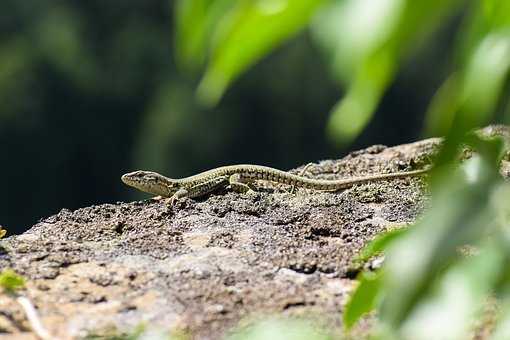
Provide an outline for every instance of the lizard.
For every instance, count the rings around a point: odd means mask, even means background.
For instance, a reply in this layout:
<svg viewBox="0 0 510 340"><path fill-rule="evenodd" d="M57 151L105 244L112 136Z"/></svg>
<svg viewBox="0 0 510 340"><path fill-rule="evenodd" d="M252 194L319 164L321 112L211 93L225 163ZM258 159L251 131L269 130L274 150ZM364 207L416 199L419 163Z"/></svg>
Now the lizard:
<svg viewBox="0 0 510 340"><path fill-rule="evenodd" d="M357 184L362 184L370 182L421 175L429 171L429 167L422 169L403 172L369 175L336 180L330 180L312 179L266 166L245 164L218 167L189 177L178 179L169 178L155 172L139 170L122 175L121 179L124 183L141 191L165 198L169 198L169 202L172 206L178 200L186 197L193 198L200 197L230 185L233 191L243 193L253 190L251 185L254 181L261 180L270 181L302 188L323 191L337 191L349 188Z"/></svg>

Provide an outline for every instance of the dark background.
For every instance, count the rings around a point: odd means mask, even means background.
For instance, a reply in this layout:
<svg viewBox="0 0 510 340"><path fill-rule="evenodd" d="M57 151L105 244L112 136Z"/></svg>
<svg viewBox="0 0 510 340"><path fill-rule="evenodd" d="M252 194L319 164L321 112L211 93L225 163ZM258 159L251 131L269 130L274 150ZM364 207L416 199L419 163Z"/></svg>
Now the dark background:
<svg viewBox="0 0 510 340"><path fill-rule="evenodd" d="M325 61L306 31L285 44L246 73L231 87L218 106L207 110L196 103L195 90L201 74L182 71L176 66L174 55L172 2L168 1L101 0L85 1L1 0L0 9L0 178L2 189L0 197L0 224L11 233L21 233L42 217L56 213L63 208L74 209L94 204L138 199L146 196L124 186L119 179L123 173L137 169L155 170L172 177L180 177L218 166L234 163L254 163L287 169L318 160L343 157L347 151L375 144L393 145L420 139L423 115L432 96L449 70L449 58L442 52L450 43L455 20L432 39L433 44L422 47L401 67L396 80L387 92L368 128L351 144L341 148L329 142L324 132L330 110L344 92L328 72Z"/></svg>

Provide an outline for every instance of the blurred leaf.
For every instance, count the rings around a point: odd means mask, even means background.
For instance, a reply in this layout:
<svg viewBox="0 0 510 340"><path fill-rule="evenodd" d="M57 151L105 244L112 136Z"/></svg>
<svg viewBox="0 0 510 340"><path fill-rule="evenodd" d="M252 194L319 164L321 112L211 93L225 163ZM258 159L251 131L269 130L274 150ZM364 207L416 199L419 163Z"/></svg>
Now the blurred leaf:
<svg viewBox="0 0 510 340"><path fill-rule="evenodd" d="M375 272L377 273L370 272L366 272L360 275L359 284L347 303L343 315L343 321L345 329L348 330L364 315L368 313L374 309L378 303L381 291L381 285L382 281L381 279L382 271Z"/></svg>
<svg viewBox="0 0 510 340"><path fill-rule="evenodd" d="M509 1L504 0L486 0L474 4L471 13L460 31L459 43L456 49L459 68L454 77L449 78L436 94L427 113L427 135L446 135L445 129L456 122L458 130L465 131L486 124L498 103L503 85L508 76L508 70L510 66L510 13ZM457 125L462 123L462 127Z"/></svg>
<svg viewBox="0 0 510 340"><path fill-rule="evenodd" d="M217 24L228 11L235 5L235 1L229 0L179 0L175 2L176 40L176 55L178 63L185 68L194 69L202 65L205 61L207 53L207 48Z"/></svg>
<svg viewBox="0 0 510 340"><path fill-rule="evenodd" d="M448 270L438 283L437 287L430 297L423 299L411 314L402 327L403 337L421 340L441 338L450 339L463 339L467 338L472 325L474 316L481 310L484 301L498 277L504 265L503 257L497 245L490 243L482 246L477 255L464 259Z"/></svg>
<svg viewBox="0 0 510 340"><path fill-rule="evenodd" d="M473 5L460 30L461 33L459 37L458 46L456 46L457 58L457 64L463 68L478 45L489 33L501 30L506 30L510 24L510 4L507 0L485 0L483 1L473 2Z"/></svg>
<svg viewBox="0 0 510 340"><path fill-rule="evenodd" d="M486 0L482 2L482 6L484 6L485 15L491 27L496 29L503 28L508 28L510 25L510 2L503 0Z"/></svg>
<svg viewBox="0 0 510 340"><path fill-rule="evenodd" d="M317 16L313 22L312 29L314 37L329 57L333 72L338 79L347 84L354 81L357 73L361 71L363 64L367 63L367 59L374 54L387 54L388 51L384 51L384 47L389 40L394 31L404 4L402 0L356 0L340 1L333 1L319 11ZM366 65L370 68L374 66Z"/></svg>
<svg viewBox="0 0 510 340"><path fill-rule="evenodd" d="M492 340L505 340L510 339L510 302L509 304L507 300L506 303L502 309L502 311L497 325L490 338Z"/></svg>
<svg viewBox="0 0 510 340"><path fill-rule="evenodd" d="M449 18L461 12L470 1L466 0L399 0L405 2L402 13L399 19L398 26L396 26L392 40L401 54L400 55L404 57L417 48L421 47L428 42L427 39L433 38L432 34L437 31L440 27L448 23Z"/></svg>
<svg viewBox="0 0 510 340"><path fill-rule="evenodd" d="M504 110L503 120L502 123L508 125L510 125L510 98L507 98L507 104L505 109Z"/></svg>
<svg viewBox="0 0 510 340"><path fill-rule="evenodd" d="M211 58L205 74L198 88L198 96L203 103L210 105L217 103L231 82L236 78L247 68L259 60L278 45L305 27L316 10L324 0L303 0L299 1L281 0L244 0L237 3L235 8L222 19L216 35Z"/></svg>
<svg viewBox="0 0 510 340"><path fill-rule="evenodd" d="M340 145L348 142L358 135L370 120L386 88L393 77L396 64L396 56L393 49L387 45L398 21L399 14L402 10L403 2L399 0L380 0L374 1L368 0L356 1L352 0L343 2L335 1L328 7L319 12L318 16L313 25L315 36L330 57L334 74L343 82L347 84L348 88L345 97L338 102L332 110L328 126L328 136Z"/></svg>
<svg viewBox="0 0 510 340"><path fill-rule="evenodd" d="M490 201L490 205L494 212L495 221L505 237L507 242L510 244L510 184L508 183L503 183L496 188L492 194Z"/></svg>
<svg viewBox="0 0 510 340"><path fill-rule="evenodd" d="M6 235L7 231L0 225L0 239L4 237Z"/></svg>
<svg viewBox="0 0 510 340"><path fill-rule="evenodd" d="M475 172L468 178L462 175L452 167L446 167L435 169L433 187L433 200L431 209L427 212L420 222L401 238L394 242L386 251L385 274L383 286L386 293L382 306L381 315L385 323L398 330L402 323L414 309L417 303L426 297L435 281L440 278L446 268L453 262L458 261L460 255L458 247L468 244L475 246L491 233L491 214L484 203L488 201L497 179L494 159L486 159L480 158L467 161L476 165ZM487 149L489 145L498 146L491 142L487 142ZM399 294L389 294L393 291ZM483 156L495 154L487 153Z"/></svg>
<svg viewBox="0 0 510 340"><path fill-rule="evenodd" d="M445 22L444 18L455 13L461 0L432 1L388 0L349 0L347 1L333 1L329 7L322 10L313 25L315 36L329 57L334 74L343 82L347 84L347 93L333 109L328 125L328 133L331 139L340 145L349 142L361 132L371 119L386 89L392 82L399 62L414 48L421 45L423 40Z"/></svg>
<svg viewBox="0 0 510 340"><path fill-rule="evenodd" d="M473 134L469 144L478 151L478 155L465 162L459 171L452 167L436 168L434 174L432 207L418 223L393 239L391 235L376 239L364 251L366 256L376 253L381 249L385 248L386 262L374 282L361 283L346 307L344 318L346 329L350 327L365 313L378 305L382 301L380 314L382 334L400 334L401 338L427 339L444 337L450 339L464 338L472 325L473 318L480 310L486 297L505 276L505 267L509 237L487 237L506 229L494 226L508 223L509 215L508 201L509 189L499 183L495 165L503 145L498 138L480 138ZM467 244L476 247L460 252L460 248ZM488 209L485 203L490 201L493 209ZM493 223L497 215L500 224Z"/></svg>
<svg viewBox="0 0 510 340"><path fill-rule="evenodd" d="M4 269L0 274L0 287L5 291L8 293L12 293L19 289L23 288L25 284L25 279L21 276L15 273L14 270L10 269Z"/></svg>
<svg viewBox="0 0 510 340"><path fill-rule="evenodd" d="M510 65L510 30L507 31L495 32L489 35L482 40L474 52L468 64L464 81L464 86L461 94L462 114L462 119L468 121L468 128L473 128L481 125L487 122L490 114L492 114L504 82L507 76Z"/></svg>
<svg viewBox="0 0 510 340"><path fill-rule="evenodd" d="M367 59L365 63L360 69L346 94L333 109L328 124L328 136L338 144L344 144L349 142L361 132L371 119L387 86L392 78L395 67L395 59L390 50L382 49L371 58Z"/></svg>
<svg viewBox="0 0 510 340"><path fill-rule="evenodd" d="M392 229L376 236L376 237L365 246L357 257L357 261L362 261L364 262L383 251L389 244L397 239L403 235L407 232L407 227L400 227L398 228Z"/></svg>
<svg viewBox="0 0 510 340"><path fill-rule="evenodd" d="M460 102L459 97L460 96L459 92L460 83L457 75L455 74L449 77L441 86L432 99L425 117L425 134L428 136L442 136L447 135L448 131L453 127L455 116L458 110Z"/></svg>
<svg viewBox="0 0 510 340"><path fill-rule="evenodd" d="M177 0L174 7L176 25L175 27L176 43L177 61L182 65L200 65L205 59L205 46L206 42L205 37L206 31L204 30L207 13L207 8L213 1L203 0Z"/></svg>

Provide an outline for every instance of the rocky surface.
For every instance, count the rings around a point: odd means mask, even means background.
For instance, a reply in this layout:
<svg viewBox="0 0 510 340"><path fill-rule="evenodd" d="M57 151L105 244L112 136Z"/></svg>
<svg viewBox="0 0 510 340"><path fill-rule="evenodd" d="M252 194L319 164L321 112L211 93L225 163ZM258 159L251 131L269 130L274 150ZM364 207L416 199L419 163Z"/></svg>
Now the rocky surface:
<svg viewBox="0 0 510 340"><path fill-rule="evenodd" d="M114 328L120 332L129 331L142 322L149 326L183 331L199 339L217 339L243 319L263 315L304 316L312 319L320 317L322 323L334 330L341 326L341 313L348 294L354 288L356 271L352 267L352 259L362 247L377 234L389 228L414 221L427 205L426 176L359 185L340 192L318 192L300 189L291 194L286 186L260 182L260 191L255 194L239 194L226 190L199 200L185 199L172 208L151 199L142 202L107 204L70 211L65 209L56 215L43 219L22 235L10 237L0 242L0 269L10 267L29 280L24 294L35 304L44 324L52 334L64 339L96 334ZM375 146L352 153L342 159L323 161L310 167L306 176L327 179L417 169L427 163L439 144L440 139L430 139L396 147ZM0 294L0 334L29 335L29 326L19 306L9 297Z"/></svg>

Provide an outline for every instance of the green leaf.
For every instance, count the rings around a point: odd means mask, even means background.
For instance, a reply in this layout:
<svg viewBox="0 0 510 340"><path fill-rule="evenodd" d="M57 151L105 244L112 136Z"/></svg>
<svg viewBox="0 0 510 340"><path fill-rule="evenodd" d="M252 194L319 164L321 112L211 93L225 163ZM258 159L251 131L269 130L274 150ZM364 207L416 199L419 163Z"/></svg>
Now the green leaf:
<svg viewBox="0 0 510 340"><path fill-rule="evenodd" d="M500 228L507 240L510 240L510 205L507 203L510 202L510 183L503 183L496 187L492 195L489 203L494 213L496 225Z"/></svg>
<svg viewBox="0 0 510 340"><path fill-rule="evenodd" d="M378 303L380 297L382 278L382 270L375 273L371 272L362 273L359 284L355 291L351 296L345 307L343 315L344 328L347 330L351 329L352 327L361 317L374 309Z"/></svg>
<svg viewBox="0 0 510 340"><path fill-rule="evenodd" d="M387 86L392 79L396 66L394 57L391 50L386 49L382 49L369 58L367 58L365 63L361 65L352 82L345 97L333 108L328 124L328 136L338 144L344 144L349 142L359 134L365 127L371 119Z"/></svg>
<svg viewBox="0 0 510 340"><path fill-rule="evenodd" d="M462 115L460 119L466 120L469 125L468 128L474 128L489 121L489 116L492 114L502 89L510 67L510 30L496 31L486 36L476 47L469 61L465 71L464 86L461 93L462 106L461 111Z"/></svg>
<svg viewBox="0 0 510 340"><path fill-rule="evenodd" d="M10 269L4 269L0 275L0 287L4 289L7 293L12 293L17 290L24 287L25 283L25 279L21 276L15 273L14 270Z"/></svg>
<svg viewBox="0 0 510 340"><path fill-rule="evenodd" d="M330 6L320 12L312 27L315 37L328 56L334 74L341 82L346 84L347 92L344 98L339 101L332 111L328 126L329 137L338 144L346 144L359 135L371 119L384 93L393 80L399 63L406 57L441 25L445 23L445 17L452 15L459 8L460 0L412 0L348 0L346 1L332 1Z"/></svg>
<svg viewBox="0 0 510 340"><path fill-rule="evenodd" d="M217 103L231 82L252 65L284 41L306 27L312 16L323 0L302 0L298 1L282 0L247 0L239 1L236 7L222 19L217 30L212 57L198 89L199 98L204 104L213 105Z"/></svg>
<svg viewBox="0 0 510 340"><path fill-rule="evenodd" d="M380 318L393 329L399 329L420 302L427 298L430 294L435 282L441 278L447 268L458 262L461 257L459 247L470 244L475 246L490 233L492 216L488 212L486 204L496 179L493 160L486 162L481 156L479 160L473 159L466 164L475 166L467 177L463 166L462 172L451 167L436 168L432 184L433 196L432 205L416 225L387 249L384 267L385 274L384 281L385 298L381 305Z"/></svg>
<svg viewBox="0 0 510 340"><path fill-rule="evenodd" d="M194 69L202 65L205 61L213 33L221 19L235 5L235 1L231 0L180 0L175 2L175 24L176 59L181 66L188 69Z"/></svg>
<svg viewBox="0 0 510 340"><path fill-rule="evenodd" d="M510 27L510 2L506 0L486 0L482 2L485 15L490 26L495 29L506 28Z"/></svg>
<svg viewBox="0 0 510 340"><path fill-rule="evenodd" d="M489 242L477 250L478 253L456 262L438 281L431 293L421 300L405 322L402 327L403 338L411 338L415 334L420 334L419 339L435 339L439 338L458 339L464 339L469 338L469 333L473 324L473 320L481 310L484 302L505 266L505 261L502 250L495 242Z"/></svg>
<svg viewBox="0 0 510 340"><path fill-rule="evenodd" d="M428 136L445 136L452 127L454 123L455 114L457 113L459 104L459 92L460 83L458 75L454 74L447 79L441 86L434 96L430 104L426 114L425 129L425 134Z"/></svg>
<svg viewBox="0 0 510 340"><path fill-rule="evenodd" d="M502 311L499 318L498 322L494 330L490 339L493 340L506 340L510 338L510 304L507 296L507 301L503 305Z"/></svg>
<svg viewBox="0 0 510 340"><path fill-rule="evenodd" d="M362 249L356 260L364 262L368 260L373 256L378 254L384 250L389 244L406 233L408 229L403 227L401 228L396 228L385 232L377 236Z"/></svg>
<svg viewBox="0 0 510 340"><path fill-rule="evenodd" d="M427 135L446 135L449 129L455 125L455 129L465 131L487 124L497 105L501 95L503 86L508 76L510 65L510 14L510 2L505 0L485 0L474 4L468 17L463 24L458 38L459 42L455 48L457 56L457 69L454 75L447 79L434 97L427 113Z"/></svg>

